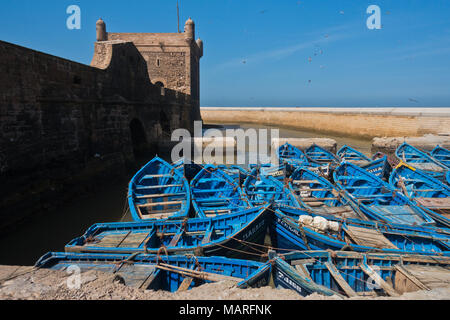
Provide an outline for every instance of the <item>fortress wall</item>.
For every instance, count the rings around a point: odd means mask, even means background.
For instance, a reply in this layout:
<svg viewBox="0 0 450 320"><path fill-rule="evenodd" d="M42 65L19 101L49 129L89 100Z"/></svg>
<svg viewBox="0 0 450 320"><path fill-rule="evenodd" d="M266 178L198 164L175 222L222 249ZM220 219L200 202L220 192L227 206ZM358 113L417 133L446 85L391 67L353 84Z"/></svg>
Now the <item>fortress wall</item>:
<svg viewBox="0 0 450 320"><path fill-rule="evenodd" d="M426 134L436 134L446 131L450 131L450 108L217 108L212 107L208 108L201 108L202 119L207 123L250 123L289 127L306 130L329 133L335 135L341 135L364 138L368 138L388 136L420 136Z"/></svg>
<svg viewBox="0 0 450 320"><path fill-rule="evenodd" d="M82 188L95 188L95 182L117 176L135 159L131 124L134 119L142 126L141 138L146 144L141 146L148 152L155 152L158 141L167 139L166 133L178 127L192 128L190 99L188 95L169 90L162 95L161 89L150 83L146 62L132 43L120 41L110 41L96 43L92 67L0 41L0 194L0 228L18 221L34 211L41 211L51 203L67 201Z"/></svg>

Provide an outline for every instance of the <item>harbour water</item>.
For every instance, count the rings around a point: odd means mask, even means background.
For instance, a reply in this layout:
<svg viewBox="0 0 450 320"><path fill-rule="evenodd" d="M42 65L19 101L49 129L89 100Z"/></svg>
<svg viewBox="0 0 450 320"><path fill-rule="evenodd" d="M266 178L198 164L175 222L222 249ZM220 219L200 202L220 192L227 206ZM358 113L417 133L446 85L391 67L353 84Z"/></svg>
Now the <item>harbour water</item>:
<svg viewBox="0 0 450 320"><path fill-rule="evenodd" d="M0 236L0 264L7 265L33 265L38 258L48 251L63 251L65 246L70 240L83 234L88 227L95 223L104 222L131 221L130 214L124 215L127 206L126 199L128 183L134 173L130 173L128 177L123 178L115 183L99 188L95 193L75 200L56 210L40 213L24 222L13 231ZM346 137L333 136L311 132L301 131L285 128L280 128L280 137L302 138L323 137L335 139L338 143L338 147L347 144L370 156L371 141ZM242 124L238 126L230 124L216 124L224 129L230 127L240 127L244 129L253 128L257 129L261 128L276 129L275 127ZM145 163L147 158L139 162Z"/></svg>

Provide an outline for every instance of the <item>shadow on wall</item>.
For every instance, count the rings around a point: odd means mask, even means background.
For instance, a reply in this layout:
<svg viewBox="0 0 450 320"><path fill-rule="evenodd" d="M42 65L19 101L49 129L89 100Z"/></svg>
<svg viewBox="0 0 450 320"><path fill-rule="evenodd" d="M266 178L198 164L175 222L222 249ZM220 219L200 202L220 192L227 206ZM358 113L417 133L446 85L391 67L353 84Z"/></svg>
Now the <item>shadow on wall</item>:
<svg viewBox="0 0 450 320"><path fill-rule="evenodd" d="M145 130L140 120L136 119L133 119L130 123L130 130L133 149L134 154L136 159L145 156L148 152L147 138L146 135Z"/></svg>

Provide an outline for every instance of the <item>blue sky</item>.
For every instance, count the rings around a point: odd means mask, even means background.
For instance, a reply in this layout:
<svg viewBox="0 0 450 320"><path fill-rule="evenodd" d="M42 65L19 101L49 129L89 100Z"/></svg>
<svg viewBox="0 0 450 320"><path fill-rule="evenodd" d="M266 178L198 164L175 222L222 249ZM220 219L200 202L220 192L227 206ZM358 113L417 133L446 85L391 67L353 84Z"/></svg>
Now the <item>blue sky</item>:
<svg viewBox="0 0 450 320"><path fill-rule="evenodd" d="M201 92L202 106L329 106L333 107L384 106L450 106L450 0L444 0L277 0L181 0L182 25L190 15L196 23L197 33L205 42L205 55L201 62ZM95 22L100 16L106 21L109 32L176 32L176 0L131 0L123 1L87 0L2 0L0 6L0 39L87 64L91 61L95 36ZM67 30L66 25L66 8L73 4L80 5L82 20L81 30ZM367 7L374 4L381 8L382 30L370 30L366 27Z"/></svg>

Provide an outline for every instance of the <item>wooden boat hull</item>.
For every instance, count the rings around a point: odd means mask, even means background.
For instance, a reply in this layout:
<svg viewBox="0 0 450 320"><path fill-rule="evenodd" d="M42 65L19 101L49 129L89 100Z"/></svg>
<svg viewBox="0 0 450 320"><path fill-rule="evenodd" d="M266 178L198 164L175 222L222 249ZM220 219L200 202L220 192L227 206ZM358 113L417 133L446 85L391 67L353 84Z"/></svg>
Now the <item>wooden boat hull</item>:
<svg viewBox="0 0 450 320"><path fill-rule="evenodd" d="M375 175L384 180L388 180L389 178L390 170L391 168L389 164L387 156L386 155L381 158L374 160L369 164L361 167L364 169L368 172Z"/></svg>
<svg viewBox="0 0 450 320"><path fill-rule="evenodd" d="M308 159L308 160L321 164L329 164L332 169L333 169L339 165L340 161L340 160L337 156L330 152L319 146L314 144L312 146L305 150L305 153Z"/></svg>
<svg viewBox="0 0 450 320"><path fill-rule="evenodd" d="M90 227L84 235L73 240L65 247L65 252L104 253L114 253L129 254L138 252L143 253L167 253L171 255L191 253L192 254L208 256L223 256L231 258L257 258L262 254L258 245L263 245L267 227L267 221L268 207L258 207L233 214L219 216L212 218L199 218L182 221L160 221L140 223L112 223L96 224Z"/></svg>
<svg viewBox="0 0 450 320"><path fill-rule="evenodd" d="M212 165L206 165L191 182L191 192L192 204L197 216L201 218L211 217L219 215L233 213L247 209L252 206L236 180L217 167Z"/></svg>
<svg viewBox="0 0 450 320"><path fill-rule="evenodd" d="M447 167L450 168L450 150L444 148L439 146L437 146L432 150L431 155L431 156L439 161Z"/></svg>
<svg viewBox="0 0 450 320"><path fill-rule="evenodd" d="M274 205L281 204L288 205L294 207L300 207L300 206L295 196L290 188L271 176L265 176L260 174L258 168L254 168L245 181L243 185L244 192L252 204L256 206L270 204Z"/></svg>
<svg viewBox="0 0 450 320"><path fill-rule="evenodd" d="M130 182L128 190L128 203L131 214L134 221L143 221L151 219L183 219L189 217L190 205L190 196L189 185L187 181L174 167L158 157L155 157L137 172Z"/></svg>
<svg viewBox="0 0 450 320"><path fill-rule="evenodd" d="M431 156L425 153L410 145L405 142L397 148L396 153L396 157L400 160L412 167L416 169L420 170L441 181L445 181L445 175L448 170L446 166Z"/></svg>
<svg viewBox="0 0 450 320"><path fill-rule="evenodd" d="M148 290L161 290L173 292L187 290L205 283L220 281L231 281L241 288L268 286L271 270L271 265L267 263L218 257L170 256L164 256L143 254L135 255L113 254L60 253L50 252L41 257L36 263L34 267L58 270L63 270L71 266L78 266L82 272L93 270L114 274L122 279L125 285Z"/></svg>
<svg viewBox="0 0 450 320"><path fill-rule="evenodd" d="M353 219L342 219L334 217L324 217L329 221L333 221L339 223L339 230L334 232L326 231L319 231L312 226L298 223L300 216L305 216L309 214L301 210L282 207L273 213L273 218L269 224L269 228L272 244L276 251L283 253L301 250L342 250L346 248L356 252L365 252L374 251L390 253L431 255L450 255L450 234L440 234L429 232L425 229L411 229L391 226ZM318 215L310 214L314 218Z"/></svg>
<svg viewBox="0 0 450 320"><path fill-rule="evenodd" d="M340 189L365 215L374 220L383 221L389 223L397 223L411 225L434 225L435 221L426 213L401 193L397 192L395 188L378 177L351 163L344 162L334 171L334 180L338 189Z"/></svg>
<svg viewBox="0 0 450 320"><path fill-rule="evenodd" d="M282 258L270 251L269 256L273 262L273 275L274 283L277 288L286 288L294 290L302 296L306 296L313 293L318 293L326 296L335 295L342 297L381 296L398 296L403 293L421 290L429 290L442 285L438 283L448 281L450 272L449 268L450 262L449 257L384 254L363 254L352 252L307 251L285 254ZM428 271L428 275L423 275L424 271ZM413 272L419 268L420 272Z"/></svg>
<svg viewBox="0 0 450 320"><path fill-rule="evenodd" d="M339 151L338 149L337 155L341 160L342 161L346 161L354 164L360 166L366 166L371 164L372 160L368 157L362 153L357 150L350 147L346 145L342 146Z"/></svg>
<svg viewBox="0 0 450 320"><path fill-rule="evenodd" d="M298 168L291 176L289 181L290 189L293 191L299 202L300 206L309 212L313 212L317 214L336 215L345 218L358 218L368 220L368 219L357 206L347 199L339 191L331 182L319 175L305 168Z"/></svg>
<svg viewBox="0 0 450 320"><path fill-rule="evenodd" d="M447 185L427 174L402 163L395 168L390 177L390 184L411 199L417 205L430 215L438 224L440 226L450 228L450 187Z"/></svg>

